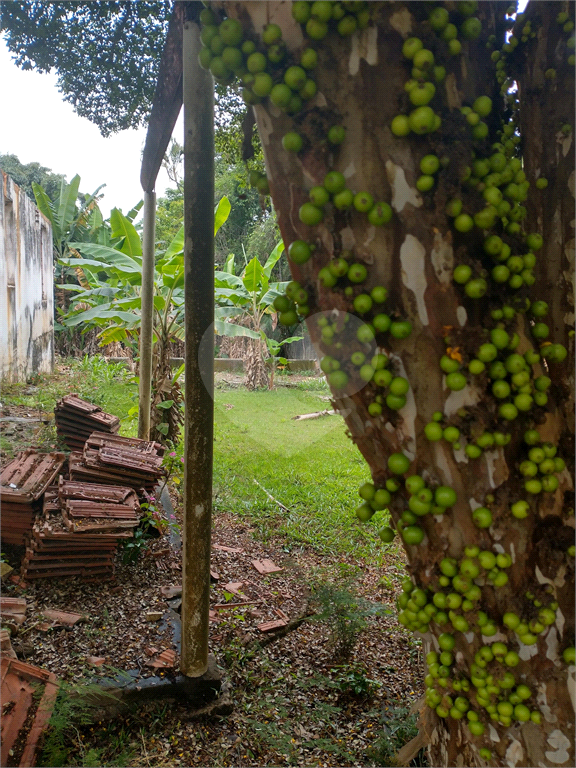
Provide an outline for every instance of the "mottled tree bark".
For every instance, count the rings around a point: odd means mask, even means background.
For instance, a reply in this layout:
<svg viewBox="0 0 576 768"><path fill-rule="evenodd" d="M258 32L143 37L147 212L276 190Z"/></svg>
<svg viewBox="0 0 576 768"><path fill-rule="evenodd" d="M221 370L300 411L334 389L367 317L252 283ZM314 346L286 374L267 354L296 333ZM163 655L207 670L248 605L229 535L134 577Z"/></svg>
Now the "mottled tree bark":
<svg viewBox="0 0 576 768"><path fill-rule="evenodd" d="M413 323L409 338L380 340L397 375L406 376L411 386L404 409L372 417L367 410L375 395L372 383L334 392L334 403L345 419L351 436L368 463L375 483L383 484L390 475L386 461L392 452L402 452L412 460L408 474L421 474L429 485L451 485L459 499L447 515L419 518L427 536L421 545L407 547L410 573L419 586L432 588L438 579L438 563L446 556L462 559L465 545L510 553L514 562L505 587L482 587L481 608L499 622L499 633L487 640L478 632L456 633L455 664L465 674L482 644L502 640L522 658L514 674L534 691L531 706L542 711L542 723L515 723L509 728L488 721L484 736L474 739L462 720L440 719L429 709L424 719L432 765L483 765L478 748L491 748L493 766L574 765L574 710L567 683L575 671L560 659L561 650L574 643L574 560L565 554L574 537L573 484L569 471L561 473L559 489L531 501L531 514L521 521L510 514L510 504L526 496L517 467L526 457L523 430L536 425L544 439L553 441L569 466L575 457L567 420L573 412L572 354L564 363L549 366L553 383L548 404L505 424L499 417L487 376L474 376L462 391L448 391L439 361L449 347L468 361L495 325L489 312L511 301L510 292L492 282L484 299L470 299L451 277L456 264L468 263L476 274L487 274L493 265L483 252L485 233L477 228L466 234L457 233L445 213L446 202L457 195L472 214L484 207L482 196L460 183L466 167L471 166L474 150L489 157L493 139L474 144L459 109L483 94L492 97L495 106L487 121L495 133L505 108L485 40L492 33L498 49L504 41L504 2L481 2L478 10L484 31L478 41L463 42L463 55L450 58L446 80L438 85L435 109L443 119L439 132L396 138L388 127L395 115L411 110L404 87L411 70L401 51L404 40L415 34L433 49L435 36L427 25L429 3L371 2L372 22L348 39L332 33L317 44L319 62L314 74L319 93L293 118L265 100L255 108L272 198L286 247L296 239L316 244L313 258L302 266L292 265L292 275L310 294L309 332L319 344L318 314L336 309L353 313L351 299L341 287L323 288L317 272L345 249L368 268L369 278L354 294L381 284L390 291L385 311ZM514 54L520 86L527 178L533 183L539 172L550 180L544 193L531 188L524 231L544 234L545 246L538 254L537 283L518 295L547 300L552 309L550 340L569 346L568 332L574 321L571 282L573 278L573 138L559 133L560 123L572 122L574 82L555 18L566 3L537 2L535 12L541 20L536 36ZM393 206L393 222L383 227L372 227L362 213L329 209L320 225L310 228L299 221L298 209L307 199L307 191L333 169L341 171L354 192L365 191ZM228 15L239 17L246 29L259 36L267 23L278 23L290 52L296 54L309 43L291 16L291 2L229 2L222 5ZM556 623L531 646L523 646L500 621L506 610L531 617L527 591L540 595L547 585L559 604ZM429 442L423 430L437 410L462 432L464 444L485 431L503 429L513 435L509 444L471 459L445 441ZM415 188L421 157L430 153L450 159L433 191L421 194ZM520 335L519 353L533 346L528 315L520 313L509 327ZM494 519L490 528L478 529L472 521L472 509L488 503ZM298 155L284 151L280 140L287 131L297 131L305 141ZM334 149L325 140L330 125L345 125L346 141ZM407 495L401 491L395 495L390 509L395 523L406 506ZM553 86L543 80L542 69L557 66L559 81ZM426 650L439 647L431 633L423 637ZM453 12L456 3L444 3Z"/></svg>

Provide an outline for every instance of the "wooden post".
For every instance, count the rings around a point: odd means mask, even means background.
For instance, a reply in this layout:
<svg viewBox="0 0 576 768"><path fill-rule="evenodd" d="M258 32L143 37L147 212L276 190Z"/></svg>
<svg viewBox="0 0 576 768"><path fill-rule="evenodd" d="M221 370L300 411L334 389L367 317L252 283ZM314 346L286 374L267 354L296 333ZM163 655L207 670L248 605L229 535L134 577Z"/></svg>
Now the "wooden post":
<svg viewBox="0 0 576 768"><path fill-rule="evenodd" d="M196 23L188 21L184 24L183 39L184 159L184 197L185 331L185 447L182 622L181 673L193 677L200 676L208 669L208 648L212 491L213 428L213 342L201 344L206 332L213 334L214 310L214 169L213 82L211 74L199 67L200 31Z"/></svg>
<svg viewBox="0 0 576 768"><path fill-rule="evenodd" d="M139 378L139 409L138 436L142 439L149 439L150 423L152 368L153 338L153 318L155 230L156 197L154 191L144 191L142 266L141 312Z"/></svg>

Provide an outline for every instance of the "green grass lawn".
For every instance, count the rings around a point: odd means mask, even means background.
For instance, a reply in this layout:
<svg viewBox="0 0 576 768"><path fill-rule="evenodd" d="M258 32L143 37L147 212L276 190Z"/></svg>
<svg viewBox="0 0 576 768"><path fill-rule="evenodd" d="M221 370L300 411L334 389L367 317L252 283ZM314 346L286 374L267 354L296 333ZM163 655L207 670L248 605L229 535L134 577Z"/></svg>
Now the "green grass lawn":
<svg viewBox="0 0 576 768"><path fill-rule="evenodd" d="M271 391L249 392L241 389L216 392L215 413L214 478L215 508L250 517L262 536L284 534L292 541L310 544L321 550L346 551L351 554L375 556L383 548L376 535L378 524L360 525L354 515L354 509L359 504L358 487L370 478L366 463L353 443L346 437L344 421L338 416L327 416L312 420L294 421L294 416L326 409L327 403L317 393L281 387ZM255 480L291 512L282 511L256 484ZM384 519L383 512L373 522Z"/></svg>
<svg viewBox="0 0 576 768"><path fill-rule="evenodd" d="M358 523L353 511L360 502L357 492L360 485L370 479L368 468L355 445L346 437L344 419L336 415L294 422L293 416L329 409L328 388L323 379L310 379L296 383L283 376L277 378L278 385L274 390L250 392L242 388L217 388L215 397L214 512L228 512L246 518L260 538L285 537L287 549L299 544L308 544L320 551L339 552L378 561L396 545L382 546L376 531L387 518L386 512L378 512L369 524ZM121 418L120 434L130 436L137 435L137 382L122 365L108 364L102 357L94 356L83 360L61 361L57 375L40 377L31 385L8 385L3 388L2 401L4 405L19 405L51 411L59 398L72 391ZM266 491L291 511L285 512L267 496ZM3 438L2 449L9 455L8 446Z"/></svg>

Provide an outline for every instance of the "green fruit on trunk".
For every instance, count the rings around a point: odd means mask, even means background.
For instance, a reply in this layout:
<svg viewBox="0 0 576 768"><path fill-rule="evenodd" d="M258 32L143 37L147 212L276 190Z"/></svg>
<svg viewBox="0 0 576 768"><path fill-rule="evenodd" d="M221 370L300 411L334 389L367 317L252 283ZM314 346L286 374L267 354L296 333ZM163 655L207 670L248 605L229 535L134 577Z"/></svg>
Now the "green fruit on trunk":
<svg viewBox="0 0 576 768"><path fill-rule="evenodd" d="M309 226L314 226L322 222L324 217L322 209L315 206L311 203L304 203L299 210L299 217L301 222Z"/></svg>
<svg viewBox="0 0 576 768"><path fill-rule="evenodd" d="M409 126L411 131L419 135L425 134L434 130L436 124L435 113L429 106L420 106L411 112L408 117Z"/></svg>
<svg viewBox="0 0 576 768"><path fill-rule="evenodd" d="M374 201L372 196L367 192L360 192L353 196L353 204L356 210L360 212L366 213L371 210L374 205Z"/></svg>
<svg viewBox="0 0 576 768"><path fill-rule="evenodd" d="M303 143L303 139L298 133L294 132L289 132L283 136L282 140L282 144L285 150L293 152L298 152L302 149Z"/></svg>
<svg viewBox="0 0 576 768"><path fill-rule="evenodd" d="M352 206L354 200L354 196L352 191L348 189L344 189L334 195L332 199L334 206L337 210L346 210Z"/></svg>
<svg viewBox="0 0 576 768"><path fill-rule="evenodd" d="M367 277L367 270L365 266L358 263L354 263L348 268L347 276L350 282L358 284L363 282Z"/></svg>
<svg viewBox="0 0 576 768"><path fill-rule="evenodd" d="M387 464L388 464L388 468L393 474L400 475L405 474L408 470L410 466L410 461L404 454L400 453L394 453L389 456Z"/></svg>
<svg viewBox="0 0 576 768"><path fill-rule="evenodd" d="M425 534L422 528L416 525L412 525L404 527L401 533L404 542L408 545L412 546L419 545L423 541Z"/></svg>
<svg viewBox="0 0 576 768"><path fill-rule="evenodd" d="M381 226L389 222L392 217L392 209L388 203L381 201L376 203L375 203L368 213L368 219L371 224L375 226Z"/></svg>
<svg viewBox="0 0 576 768"><path fill-rule="evenodd" d="M296 240L289 246L288 251L289 258L296 264L302 264L307 262L310 258L312 254L312 250L309 244L301 240Z"/></svg>
<svg viewBox="0 0 576 768"><path fill-rule="evenodd" d="M331 171L324 177L323 186L327 189L330 194L335 194L346 188L346 180L342 173L335 171Z"/></svg>

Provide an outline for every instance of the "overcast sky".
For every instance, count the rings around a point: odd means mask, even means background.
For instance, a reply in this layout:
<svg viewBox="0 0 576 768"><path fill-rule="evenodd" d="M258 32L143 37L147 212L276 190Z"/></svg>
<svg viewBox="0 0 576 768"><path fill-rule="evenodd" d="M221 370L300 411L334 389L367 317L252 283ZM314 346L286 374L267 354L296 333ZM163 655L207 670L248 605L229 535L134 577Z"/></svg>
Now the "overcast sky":
<svg viewBox="0 0 576 768"><path fill-rule="evenodd" d="M56 173L64 174L69 182L76 173L81 177L80 191L90 193L105 182L104 196L100 204L105 217L113 207L119 207L126 213L143 197L139 181L142 151L147 129L123 131L108 138L102 138L96 125L76 114L71 105L63 101L56 85L56 75L21 70L13 64L4 41L0 38L0 78L2 93L2 117L0 121L0 154L15 154L23 164L38 162ZM162 196L166 188L174 186L169 180L165 171L161 168L156 185L156 194ZM175 129L175 137L183 144L181 116Z"/></svg>

